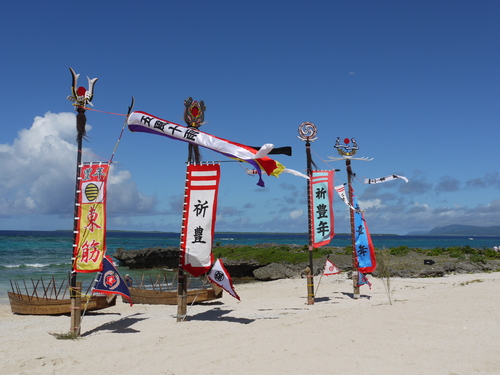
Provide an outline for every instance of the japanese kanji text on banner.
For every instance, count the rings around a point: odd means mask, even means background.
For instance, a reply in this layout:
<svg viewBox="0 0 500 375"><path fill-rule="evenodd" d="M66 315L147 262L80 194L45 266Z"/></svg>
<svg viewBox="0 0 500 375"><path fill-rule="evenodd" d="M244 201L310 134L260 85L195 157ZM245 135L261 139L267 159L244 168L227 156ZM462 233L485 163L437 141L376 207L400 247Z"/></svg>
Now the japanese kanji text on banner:
<svg viewBox="0 0 500 375"><path fill-rule="evenodd" d="M194 165L190 164L187 168L187 176L183 220L181 235L181 250L180 263L181 267L195 277L199 276L209 271L214 260L212 249L216 215L218 188L220 179L220 164L206 165Z"/></svg>
<svg viewBox="0 0 500 375"><path fill-rule="evenodd" d="M106 247L106 187L109 170L109 163L83 163L80 170L78 196L78 229L75 238L73 268L75 272L95 272L102 271L102 263Z"/></svg>
<svg viewBox="0 0 500 375"><path fill-rule="evenodd" d="M334 224L333 201L333 189L334 171L312 171L310 187L311 200L313 208L312 217L311 219L313 232L312 233L314 249L328 244L334 236Z"/></svg>

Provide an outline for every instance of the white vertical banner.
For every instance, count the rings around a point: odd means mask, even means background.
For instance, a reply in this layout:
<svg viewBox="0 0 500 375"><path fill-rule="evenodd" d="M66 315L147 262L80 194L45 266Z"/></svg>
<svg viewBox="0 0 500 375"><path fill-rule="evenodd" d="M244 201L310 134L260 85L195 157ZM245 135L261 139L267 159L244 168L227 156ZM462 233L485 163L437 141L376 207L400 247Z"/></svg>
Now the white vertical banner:
<svg viewBox="0 0 500 375"><path fill-rule="evenodd" d="M187 174L183 218L181 232L181 245L180 266L186 271L196 277L201 275L209 271L214 260L212 249L216 216L218 190L220 178L220 164L214 164L196 165L190 164L187 167Z"/></svg>

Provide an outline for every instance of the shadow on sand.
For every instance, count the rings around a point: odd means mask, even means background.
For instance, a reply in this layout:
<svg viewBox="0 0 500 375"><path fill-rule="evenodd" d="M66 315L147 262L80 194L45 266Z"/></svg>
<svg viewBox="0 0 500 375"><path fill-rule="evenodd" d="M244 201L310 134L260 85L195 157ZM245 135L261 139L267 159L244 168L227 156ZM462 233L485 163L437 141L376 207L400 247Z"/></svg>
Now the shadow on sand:
<svg viewBox="0 0 500 375"><path fill-rule="evenodd" d="M190 316L189 315L187 321L196 321L194 320L203 321L224 321L237 323L244 324L249 324L255 321L255 319L238 318L226 316L223 316L232 312L232 310L223 310L217 307L211 310L205 312Z"/></svg>
<svg viewBox="0 0 500 375"><path fill-rule="evenodd" d="M353 293L349 293L343 292L341 293L345 296L348 296L349 298L354 299L354 295ZM371 299L371 296L367 295L360 295L360 299L362 298L367 299Z"/></svg>
<svg viewBox="0 0 500 375"><path fill-rule="evenodd" d="M102 331L110 331L113 333L136 333L141 332L130 327L137 322L147 319L145 318L140 318L135 316L142 315L142 313L138 313L121 319L106 323L89 331L82 334L81 336L85 337L97 332Z"/></svg>

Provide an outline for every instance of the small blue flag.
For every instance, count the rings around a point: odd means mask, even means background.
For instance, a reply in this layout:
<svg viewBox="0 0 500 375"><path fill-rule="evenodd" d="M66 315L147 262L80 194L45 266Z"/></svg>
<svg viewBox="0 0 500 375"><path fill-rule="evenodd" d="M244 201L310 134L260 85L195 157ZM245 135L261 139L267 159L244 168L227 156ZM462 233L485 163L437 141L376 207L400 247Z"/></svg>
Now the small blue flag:
<svg viewBox="0 0 500 375"><path fill-rule="evenodd" d="M363 285L366 284L368 285L371 290L371 288L372 284L368 281L367 276L362 273L358 271L358 287Z"/></svg>
<svg viewBox="0 0 500 375"><path fill-rule="evenodd" d="M108 256L103 258L103 269L97 281L92 293L114 294L118 294L128 299L131 306L134 305L130 297L130 293L128 288L125 282L119 274L112 261Z"/></svg>

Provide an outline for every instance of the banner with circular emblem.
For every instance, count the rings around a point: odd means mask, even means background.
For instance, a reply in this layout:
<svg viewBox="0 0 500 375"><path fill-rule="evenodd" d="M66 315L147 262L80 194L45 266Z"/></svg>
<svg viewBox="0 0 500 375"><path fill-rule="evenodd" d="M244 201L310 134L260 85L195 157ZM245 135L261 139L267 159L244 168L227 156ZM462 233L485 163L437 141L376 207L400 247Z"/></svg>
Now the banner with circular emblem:
<svg viewBox="0 0 500 375"><path fill-rule="evenodd" d="M102 270L102 263L106 247L106 189L109 172L109 163L101 162L97 163L82 163L80 170L78 196L78 227L75 238L73 260L73 269L77 272L97 272Z"/></svg>

